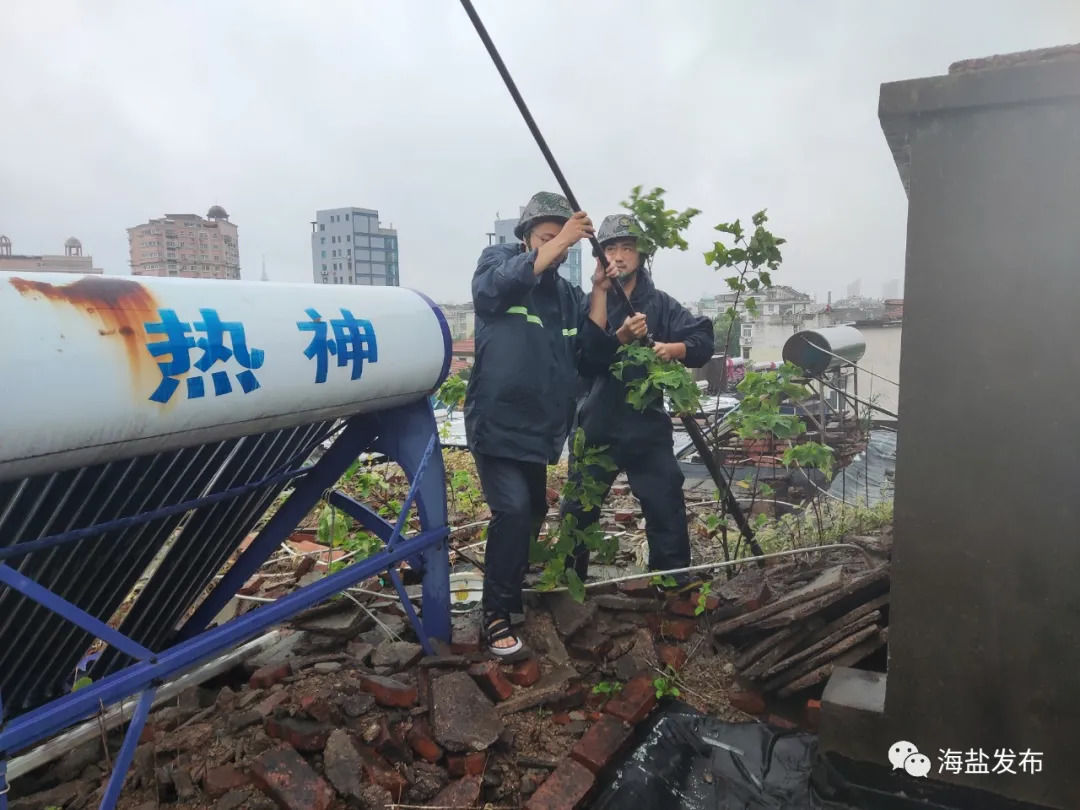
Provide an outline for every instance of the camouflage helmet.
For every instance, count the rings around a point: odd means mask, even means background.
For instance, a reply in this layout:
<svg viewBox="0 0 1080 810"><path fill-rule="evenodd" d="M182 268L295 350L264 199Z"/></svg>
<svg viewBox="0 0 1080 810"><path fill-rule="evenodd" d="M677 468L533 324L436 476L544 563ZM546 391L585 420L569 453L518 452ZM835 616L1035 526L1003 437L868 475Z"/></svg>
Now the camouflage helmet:
<svg viewBox="0 0 1080 810"><path fill-rule="evenodd" d="M519 239L524 239L525 233L539 220L558 219L564 222L572 216L573 212L567 199L560 195L552 192L538 192L529 200L522 213L518 223L514 229L514 235Z"/></svg>
<svg viewBox="0 0 1080 810"><path fill-rule="evenodd" d="M604 218L597 233L597 240L602 245L613 240L623 238L638 238L633 228L636 224L632 216L625 214L613 214Z"/></svg>

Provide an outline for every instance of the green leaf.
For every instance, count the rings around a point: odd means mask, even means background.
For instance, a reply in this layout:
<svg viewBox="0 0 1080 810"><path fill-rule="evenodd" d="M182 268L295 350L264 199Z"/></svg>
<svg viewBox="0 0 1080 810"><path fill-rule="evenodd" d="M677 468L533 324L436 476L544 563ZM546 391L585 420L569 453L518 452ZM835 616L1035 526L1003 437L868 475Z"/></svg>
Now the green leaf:
<svg viewBox="0 0 1080 810"><path fill-rule="evenodd" d="M75 681L71 691L74 692L93 684L93 680L87 676L83 676Z"/></svg>
<svg viewBox="0 0 1080 810"><path fill-rule="evenodd" d="M570 595L577 603L583 603L585 599L585 589L584 584L574 569L566 569L567 587Z"/></svg>

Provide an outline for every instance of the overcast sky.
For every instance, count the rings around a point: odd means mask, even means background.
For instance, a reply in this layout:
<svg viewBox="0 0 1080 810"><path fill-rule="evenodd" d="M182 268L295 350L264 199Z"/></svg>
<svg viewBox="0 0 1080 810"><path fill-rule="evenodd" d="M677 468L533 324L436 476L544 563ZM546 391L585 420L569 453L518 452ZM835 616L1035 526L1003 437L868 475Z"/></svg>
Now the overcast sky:
<svg viewBox="0 0 1080 810"><path fill-rule="evenodd" d="M263 255L272 281L311 281L310 222L316 209L352 205L379 209L383 223L399 229L401 282L445 302L468 300L471 273L496 213L512 217L533 192L557 186L457 0L350 0L346 2L161 2L157 0L7 0L0 26L0 227L19 253L58 253L66 237L76 235L106 273L129 273L126 228L165 213L201 213L221 203L238 226L242 278L258 280ZM722 290L723 281L702 263L716 223L768 208L774 232L790 240L778 280L823 297L861 278L863 294L881 296L883 282L903 276L906 199L875 114L881 82L945 73L953 60L1080 41L1080 6L1072 0L945 0L939 2L766 0L762 2L591 0L474 0L583 207L597 220L615 211L633 184L665 187L672 207L702 208L686 253L663 252L655 265L658 285L685 301Z"/></svg>

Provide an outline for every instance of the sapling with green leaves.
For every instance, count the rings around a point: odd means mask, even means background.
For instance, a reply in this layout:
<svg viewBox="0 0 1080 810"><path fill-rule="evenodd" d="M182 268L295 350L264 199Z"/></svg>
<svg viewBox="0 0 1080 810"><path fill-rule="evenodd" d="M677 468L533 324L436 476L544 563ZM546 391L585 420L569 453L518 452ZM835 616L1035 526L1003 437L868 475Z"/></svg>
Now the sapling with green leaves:
<svg viewBox="0 0 1080 810"><path fill-rule="evenodd" d="M676 414L691 414L700 410L700 392L690 373L682 363L661 358L651 349L635 342L622 346L618 352L618 358L612 366L612 374L627 385L627 401L637 412L663 406L666 397ZM681 212L667 208L663 198L665 189L657 187L646 194L642 193L642 185L632 188L629 199L620 204L633 215L629 228L637 240L637 248L650 274L656 252L661 249L688 250L688 244L683 234L700 210L688 207Z"/></svg>
<svg viewBox="0 0 1080 810"><path fill-rule="evenodd" d="M581 603L585 597L584 583L573 568L567 566L568 557L578 548L584 547L604 561L612 562L618 549L617 539L608 537L597 523L579 527L575 514L565 514L546 542L534 541L530 547L530 563L544 565L537 587L542 592L565 586L572 598ZM606 454L607 446L586 446L584 431L578 427L572 438L572 447L576 458L582 460L574 475L568 477L562 488L562 497L580 503L587 509L599 508L608 487L589 473L592 469L611 471L615 469L614 461Z"/></svg>
<svg viewBox="0 0 1080 810"><path fill-rule="evenodd" d="M642 186L638 185L632 189L628 200L624 200L620 204L631 212L635 220L632 230L638 241L638 249L646 259L646 268L651 272L652 262L658 249L677 249L684 252L688 249L688 244L682 234L689 226L692 219L701 213L700 209L688 208L680 212L666 208L663 197L665 189L657 187L647 194L642 194Z"/></svg>
<svg viewBox="0 0 1080 810"><path fill-rule="evenodd" d="M721 345L728 348L731 344L733 331L739 320L738 308L741 298L748 313L752 316L758 315L756 294L772 287L772 272L776 271L782 261L780 246L786 243L785 239L776 236L765 227L768 219L765 209L752 215L753 232L748 236L739 220L714 226L714 230L731 235L733 244L729 247L721 241L715 241L712 249L704 253L705 263L717 271L732 270L733 274L725 278L728 288L736 294L734 300L725 313L727 317L727 331Z"/></svg>

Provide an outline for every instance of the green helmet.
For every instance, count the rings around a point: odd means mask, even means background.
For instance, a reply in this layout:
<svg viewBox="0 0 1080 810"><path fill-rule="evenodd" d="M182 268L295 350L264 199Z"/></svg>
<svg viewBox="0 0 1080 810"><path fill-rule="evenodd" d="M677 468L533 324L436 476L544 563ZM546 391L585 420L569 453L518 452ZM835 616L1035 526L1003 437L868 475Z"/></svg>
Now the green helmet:
<svg viewBox="0 0 1080 810"><path fill-rule="evenodd" d="M636 238L637 234L632 230L636 223L632 216L625 214L613 214L604 218L597 233L597 239L601 246L613 240L623 238Z"/></svg>
<svg viewBox="0 0 1080 810"><path fill-rule="evenodd" d="M537 192L527 203L514 230L514 235L519 239L523 239L526 232L540 220L556 219L565 222L572 216L573 212L569 203L563 196L552 192Z"/></svg>

